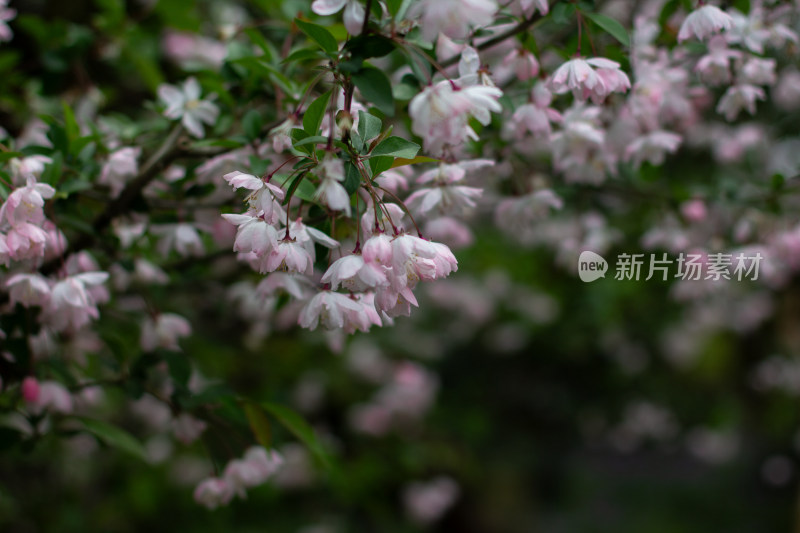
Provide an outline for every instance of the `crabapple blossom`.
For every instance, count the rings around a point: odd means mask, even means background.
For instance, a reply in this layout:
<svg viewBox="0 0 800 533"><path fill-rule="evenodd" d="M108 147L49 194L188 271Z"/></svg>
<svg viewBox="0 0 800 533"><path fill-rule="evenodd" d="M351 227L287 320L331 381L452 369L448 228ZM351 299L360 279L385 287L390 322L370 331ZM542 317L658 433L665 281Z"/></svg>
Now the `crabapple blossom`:
<svg viewBox="0 0 800 533"><path fill-rule="evenodd" d="M620 64L605 58L597 57L586 59L576 57L563 64L554 72L549 81L549 87L555 94L561 94L571 91L576 99L583 100L591 98L594 103L599 104L610 94L614 92L624 93L631 88L630 80L626 74L620 70Z"/></svg>
<svg viewBox="0 0 800 533"><path fill-rule="evenodd" d="M9 297L12 303L19 303L26 307L37 306L41 306L45 304L51 292L50 284L46 278L38 274L27 274L22 273L14 275L7 280L5 284L9 289Z"/></svg>
<svg viewBox="0 0 800 533"><path fill-rule="evenodd" d="M228 504L232 499L234 495L234 490L228 482L223 479L213 477L205 480L197 486L193 493L194 499L197 503L207 508L212 510Z"/></svg>
<svg viewBox="0 0 800 533"><path fill-rule="evenodd" d="M490 25L499 6L495 0L423 0L413 8L411 16L420 18L420 25L423 39L429 42L434 42L440 33L454 39L464 39L471 28Z"/></svg>
<svg viewBox="0 0 800 533"><path fill-rule="evenodd" d="M706 4L700 7L688 15L681 25L677 38L680 43L694 37L702 41L712 35L728 29L733 25L733 19L731 16L715 6Z"/></svg>
<svg viewBox="0 0 800 533"><path fill-rule="evenodd" d="M170 350L179 351L178 338L186 337L191 334L191 325L185 318L179 315L171 313L161 313L154 317L146 319L142 326L140 343L143 350L148 351L153 351L160 348Z"/></svg>
<svg viewBox="0 0 800 533"><path fill-rule="evenodd" d="M344 8L343 22L348 32L352 35L360 35L362 31L365 11L359 0L314 0L311 6L313 12L319 15L324 16L333 15Z"/></svg>
<svg viewBox="0 0 800 533"><path fill-rule="evenodd" d="M239 171L234 171L224 175L223 179L229 183L233 189L243 188L252 191L246 200L256 215L261 216L272 222L276 222L283 219L284 215L283 210L280 204L284 199L285 193L282 188L272 183L263 180L251 174L246 174Z"/></svg>
<svg viewBox="0 0 800 533"><path fill-rule="evenodd" d="M0 0L0 41L9 41L13 38L13 33L9 27L8 22L16 17L16 10L8 7L8 0Z"/></svg>
<svg viewBox="0 0 800 533"><path fill-rule="evenodd" d="M674 133L662 130L648 133L640 136L629 145L626 151L626 158L630 159L633 163L635 168L639 168L644 161L646 161L654 165L662 165L667 154L675 152L682 141L682 137Z"/></svg>
<svg viewBox="0 0 800 533"><path fill-rule="evenodd" d="M125 186L128 180L136 175L138 171L138 165L137 160L141 153L141 149L137 147L126 147L117 150L110 154L108 160L104 165L98 182L103 183L109 186L113 197L118 197Z"/></svg>
<svg viewBox="0 0 800 533"><path fill-rule="evenodd" d="M341 257L333 263L321 278L321 283L330 284L332 289L336 290L340 285L351 292L363 292L369 289L373 289L378 286L385 286L389 284L385 269L379 261L366 261L360 252Z"/></svg>
<svg viewBox="0 0 800 533"><path fill-rule="evenodd" d="M55 413L70 414L73 410L73 399L67 388L60 383L55 381L42 381L38 383L38 393L28 401L28 407L33 413L38 414L45 411Z"/></svg>
<svg viewBox="0 0 800 533"><path fill-rule="evenodd" d="M152 234L161 236L157 245L158 250L165 258L173 250L183 257L203 255L205 248L198 232L194 225L189 223L178 223L151 226L150 231Z"/></svg>
<svg viewBox="0 0 800 533"><path fill-rule="evenodd" d="M207 427L206 423L186 413L181 413L173 419L171 424L173 433L178 440L187 445L197 440Z"/></svg>
<svg viewBox="0 0 800 533"><path fill-rule="evenodd" d="M731 80L730 65L731 60L741 58L743 54L739 50L728 49L726 40L721 35L710 39L708 45L709 53L702 57L697 63L694 70L699 73L702 79L707 83L714 85L728 84Z"/></svg>
<svg viewBox="0 0 800 533"><path fill-rule="evenodd" d="M172 120L181 119L182 125L194 136L201 139L204 135L203 124L214 125L219 114L219 108L209 100L201 100L201 87L194 77L187 79L181 88L166 83L158 87L158 96L166 106L164 116Z"/></svg>
<svg viewBox="0 0 800 533"><path fill-rule="evenodd" d="M326 205L331 209L335 211L344 211L348 218L351 214L350 196L342 184L345 180L344 169L344 165L341 159L336 158L330 154L326 154L319 166L319 174L322 181L315 194L314 198Z"/></svg>
<svg viewBox="0 0 800 533"><path fill-rule="evenodd" d="M718 113L723 114L728 121L733 121L739 114L743 110L747 110L751 115L756 113L756 100L764 100L766 97L764 91L759 87L748 84L733 85L728 89L718 103L716 110Z"/></svg>
<svg viewBox="0 0 800 533"><path fill-rule="evenodd" d="M105 282L109 276L107 272L85 272L80 274L69 276L58 282L52 287L51 293L43 314L43 318L48 325L56 331L71 330L76 330L85 325L91 320L99 318L99 312L96 306L97 301L95 296L91 293L91 288Z"/></svg>

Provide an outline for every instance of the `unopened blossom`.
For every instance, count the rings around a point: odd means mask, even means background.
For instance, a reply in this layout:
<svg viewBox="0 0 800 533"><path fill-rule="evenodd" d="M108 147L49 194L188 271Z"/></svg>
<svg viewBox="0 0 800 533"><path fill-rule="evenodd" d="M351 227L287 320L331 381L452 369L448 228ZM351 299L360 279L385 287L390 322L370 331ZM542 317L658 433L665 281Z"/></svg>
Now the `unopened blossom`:
<svg viewBox="0 0 800 533"><path fill-rule="evenodd" d="M179 315L171 313L161 313L155 317L146 319L142 327L140 342L141 347L145 351L152 351L160 348L163 349L179 351L178 339L184 337L191 335L191 325L185 318Z"/></svg>
<svg viewBox="0 0 800 533"><path fill-rule="evenodd" d="M51 290L47 279L39 274L28 274L20 273L12 276L6 282L6 286L9 290L9 299L14 304L19 303L26 307L37 306L43 305L49 297Z"/></svg>
<svg viewBox="0 0 800 533"><path fill-rule="evenodd" d="M343 161L327 152L318 168L318 174L321 179L320 184L315 192L314 199L322 203L332 210L337 211L344 211L348 218L351 214L350 196L343 185L345 178Z"/></svg>
<svg viewBox="0 0 800 533"><path fill-rule="evenodd" d="M708 212L705 202L700 199L692 199L681 204L680 209L681 213L688 221L696 223L702 222L707 218Z"/></svg>
<svg viewBox="0 0 800 533"><path fill-rule="evenodd" d="M28 403L32 403L37 401L40 393L40 388L38 380L35 377L29 376L24 378L21 385L21 391L23 399Z"/></svg>
<svg viewBox="0 0 800 533"><path fill-rule="evenodd" d="M283 210L280 204L284 199L285 193L281 187L250 174L243 173L239 171L234 171L224 175L223 179L228 182L231 187L235 189L243 188L251 191L246 199L256 214L262 216L267 220L271 222L276 222L274 215L284 215Z"/></svg>
<svg viewBox="0 0 800 533"><path fill-rule="evenodd" d="M707 4L700 7L688 15L681 26L677 38L680 43L694 37L702 41L714 34L719 33L732 27L733 21L732 17L717 7Z"/></svg>
<svg viewBox="0 0 800 533"><path fill-rule="evenodd" d="M557 94L562 94L571 91L577 100L586 100L591 98L594 103L600 103L610 94L614 92L624 93L631 88L630 80L626 74L620 70L620 64L605 58L598 57L586 59L576 57L563 64L554 72L549 81L550 89Z"/></svg>
<svg viewBox="0 0 800 533"><path fill-rule="evenodd" d="M343 22L348 32L352 35L360 35L363 28L363 23L365 16L365 10L360 0L314 0L311 6L313 12L321 16L333 15L344 8Z"/></svg>
<svg viewBox="0 0 800 533"><path fill-rule="evenodd" d="M0 0L0 42L9 41L13 38L13 33L8 25L8 22L16 17L16 10L8 7L8 0Z"/></svg>
<svg viewBox="0 0 800 533"><path fill-rule="evenodd" d="M495 87L476 85L460 88L452 82L446 80L427 87L412 99L409 105L409 114L412 119L412 132L422 137L426 151L436 154L441 153L446 146L455 147L461 145L470 138L478 138L468 124L468 120L471 115L484 125L490 124L491 112L500 112L502 108L497 100L503 95L502 91Z"/></svg>
<svg viewBox="0 0 800 533"><path fill-rule="evenodd" d="M230 503L234 495L234 491L230 484L226 481L215 477L204 479L196 488L193 495L196 502L212 510Z"/></svg>
<svg viewBox="0 0 800 533"><path fill-rule="evenodd" d="M420 16L420 27L423 39L429 42L434 42L440 32L453 39L464 39L472 28L488 26L493 22L494 16L498 9L498 3L494 0L423 0L414 7L410 15L414 17Z"/></svg>
<svg viewBox="0 0 800 533"><path fill-rule="evenodd" d="M103 166L98 182L110 186L112 197L118 197L125 186L128 180L136 175L138 171L138 165L137 160L141 153L141 148L135 147L126 147L114 151Z"/></svg>
<svg viewBox="0 0 800 533"><path fill-rule="evenodd" d="M633 162L634 168L639 168L644 161L646 161L654 165L662 165L667 154L674 153L682 142L682 137L672 132L660 130L643 135L638 136L628 147L626 151L626 157Z"/></svg>
<svg viewBox="0 0 800 533"><path fill-rule="evenodd" d="M159 98L167 105L163 115L172 120L180 119L184 127L194 136L200 138L204 136L203 124L214 125L219 114L219 108L209 100L201 100L201 87L195 78L191 77L186 80L181 88L166 84L162 84L158 89Z"/></svg>
<svg viewBox="0 0 800 533"><path fill-rule="evenodd" d="M733 85L727 90L718 103L716 110L718 113L723 114L728 121L733 121L743 109L752 115L756 113L756 100L765 100L766 97L764 91L759 87L747 84Z"/></svg>

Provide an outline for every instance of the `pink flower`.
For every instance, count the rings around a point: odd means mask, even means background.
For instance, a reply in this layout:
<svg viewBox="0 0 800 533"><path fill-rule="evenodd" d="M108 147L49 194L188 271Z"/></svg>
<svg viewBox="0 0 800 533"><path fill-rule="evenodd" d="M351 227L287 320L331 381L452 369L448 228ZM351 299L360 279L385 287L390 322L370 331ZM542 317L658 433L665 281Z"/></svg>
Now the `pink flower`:
<svg viewBox="0 0 800 533"><path fill-rule="evenodd" d="M723 37L713 37L708 44L709 53L700 58L695 68L705 82L711 84L716 85L730 82L730 60L739 58L743 55L740 51L729 49L725 40Z"/></svg>
<svg viewBox="0 0 800 533"><path fill-rule="evenodd" d="M13 33L7 23L16 17L16 10L7 7L8 0L2 0L0 3L0 41L9 41L13 38Z"/></svg>
<svg viewBox="0 0 800 533"><path fill-rule="evenodd" d="M311 6L313 12L321 16L333 15L344 8L343 22L348 32L352 35L360 35L362 31L365 14L364 8L359 0L314 0Z"/></svg>
<svg viewBox="0 0 800 533"><path fill-rule="evenodd" d="M343 161L327 153L319 166L318 174L321 178L321 182L316 191L314 197L315 200L319 201L331 209L337 211L344 211L348 217L351 216L350 196L342 184L345 179Z"/></svg>
<svg viewBox="0 0 800 533"><path fill-rule="evenodd" d="M701 41L714 34L718 33L731 27L733 23L732 17L715 6L709 5L704 5L689 14L681 25L677 38L679 42L686 41L694 36Z"/></svg>
<svg viewBox="0 0 800 533"><path fill-rule="evenodd" d="M9 289L9 298L13 304L19 303L26 307L37 306L41 306L46 302L50 295L51 290L47 279L38 274L17 274L6 280L6 285Z"/></svg>
<svg viewBox="0 0 800 533"><path fill-rule="evenodd" d="M318 293L304 306L299 315L299 326L313 330L320 324L327 329L342 329L347 324L351 323L353 315L364 313L363 306L357 301L343 294L325 290Z"/></svg>
<svg viewBox="0 0 800 533"><path fill-rule="evenodd" d="M621 71L619 63L603 58L590 58L585 60L579 57L566 62L557 69L549 80L550 88L556 95L571 91L578 100L585 100L590 97L594 103L600 103L612 92L625 93L631 86L630 81L627 75ZM592 66L597 67L595 71Z"/></svg>
<svg viewBox="0 0 800 533"><path fill-rule="evenodd" d="M301 273L311 275L313 271L313 261L311 256L302 243L298 242L293 238L279 240L277 244L270 252L266 260L265 267L267 272L272 272L278 270Z"/></svg>
<svg viewBox="0 0 800 533"><path fill-rule="evenodd" d="M535 56L530 52L522 47L507 54L502 63L502 67L513 72L518 80L523 81L535 78L539 72L539 64Z"/></svg>
<svg viewBox="0 0 800 533"><path fill-rule="evenodd" d="M199 438L208 425L204 422L186 413L182 413L173 419L171 424L173 433L176 439L186 445L190 444Z"/></svg>
<svg viewBox="0 0 800 533"><path fill-rule="evenodd" d="M46 411L54 413L62 413L67 414L73 412L73 400L71 395L67 389L60 383L53 381L43 381L38 383L38 393L34 399L27 402L32 413L38 414Z"/></svg>
<svg viewBox="0 0 800 533"><path fill-rule="evenodd" d="M233 249L233 251L244 253L252 252L261 257L269 253L277 244L278 230L259 217L246 214L222 214L223 219L238 227Z"/></svg>
<svg viewBox="0 0 800 533"><path fill-rule="evenodd" d="M397 289L407 287L413 288L419 280L427 281L445 277L457 269L457 262L447 246L422 239L408 234L403 233L392 240L392 276L393 286Z"/></svg>
<svg viewBox="0 0 800 533"><path fill-rule="evenodd" d="M429 42L434 42L440 32L453 39L462 39L466 37L472 27L480 27L487 26L493 22L494 15L498 9L496 0L422 0L409 15L413 17L420 16L420 25L423 39Z"/></svg>
<svg viewBox="0 0 800 533"><path fill-rule="evenodd" d="M464 143L469 138L478 138L468 124L468 120L471 115L484 125L490 124L491 112L499 112L503 109L497 101L503 93L499 88L477 85L461 88L455 87L452 82L446 80L426 88L412 99L409 105L409 113L412 119L412 131L423 138L425 150L437 154L442 152L446 146L456 147Z"/></svg>
<svg viewBox="0 0 800 533"><path fill-rule="evenodd" d="M667 153L674 153L678 148L682 141L682 137L672 132L660 130L643 135L637 137L628 147L626 151L626 158L633 161L634 168L639 168L644 160L654 165L659 165L663 164Z"/></svg>
<svg viewBox="0 0 800 533"><path fill-rule="evenodd" d="M5 203L0 208L0 221L4 220L13 226L25 223L40 225L44 220L43 208L45 200L54 197L55 189L49 185L37 182L33 175L28 175L26 186L15 189L9 196Z"/></svg>
<svg viewBox="0 0 800 533"><path fill-rule="evenodd" d="M60 331L69 329L76 330L88 323L92 319L99 318L99 312L96 306L96 300L90 292L90 288L104 283L108 278L108 272L88 272L68 277L56 283L51 292L49 300L43 314L43 320L55 330Z"/></svg>
<svg viewBox="0 0 800 533"><path fill-rule="evenodd" d="M222 479L211 477L201 482L196 488L193 495L196 502L201 505L213 510L222 505L227 505L233 497L234 492L229 483Z"/></svg>
<svg viewBox="0 0 800 533"><path fill-rule="evenodd" d="M284 199L285 194L282 188L272 183L263 180L251 174L243 173L239 171L236 171L225 174L223 177L233 189L243 188L253 192L248 195L247 200L252 210L254 210L256 215L262 216L268 221L274 223L282 220L285 214L280 204Z"/></svg>
<svg viewBox="0 0 800 533"><path fill-rule="evenodd" d="M406 511L415 522L425 525L433 523L440 519L444 514L454 503L458 497L460 491L458 485L451 478L442 476L427 482L417 482L409 484L402 493Z"/></svg>
<svg viewBox="0 0 800 533"><path fill-rule="evenodd" d="M143 351L153 351L159 348L170 350L179 351L178 338L186 337L191 334L191 325L185 318L179 315L171 313L162 313L153 318L147 318L142 326L140 343Z"/></svg>
<svg viewBox="0 0 800 533"><path fill-rule="evenodd" d="M337 260L330 266L321 279L321 283L330 284L332 289L336 290L340 286L351 292L362 292L380 286L385 286L389 284L385 270L379 262L367 262L361 253L344 256Z"/></svg>
<svg viewBox="0 0 800 533"><path fill-rule="evenodd" d="M104 165L98 182L110 186L112 197L118 197L125 186L128 180L136 175L138 171L138 167L137 160L141 152L141 148L126 147L114 151Z"/></svg>
<svg viewBox="0 0 800 533"><path fill-rule="evenodd" d="M752 115L756 113L756 100L764 100L766 96L762 88L753 85L745 84L730 86L718 103L716 110L718 113L723 114L728 121L733 121L744 108Z"/></svg>
<svg viewBox="0 0 800 533"><path fill-rule="evenodd" d="M169 256L170 251L174 249L181 257L196 256L202 256L205 252L205 248L195 226L189 223L177 223L173 224L152 225L150 229L151 233L160 237L157 247L158 251L165 257Z"/></svg>
<svg viewBox="0 0 800 533"><path fill-rule="evenodd" d="M704 200L695 199L684 202L680 207L681 213L689 222L699 223L704 221L707 216L707 209Z"/></svg>
<svg viewBox="0 0 800 533"><path fill-rule="evenodd" d="M546 15L549 10L548 0L512 0L510 7L511 11L516 15L528 18L532 16L534 12L538 10L542 15Z"/></svg>

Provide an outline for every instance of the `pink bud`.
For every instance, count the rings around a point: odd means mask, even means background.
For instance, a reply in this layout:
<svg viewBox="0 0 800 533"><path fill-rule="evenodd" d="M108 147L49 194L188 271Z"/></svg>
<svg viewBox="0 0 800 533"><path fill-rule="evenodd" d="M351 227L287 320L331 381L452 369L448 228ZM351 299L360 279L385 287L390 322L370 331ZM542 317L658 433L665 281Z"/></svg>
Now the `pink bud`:
<svg viewBox="0 0 800 533"><path fill-rule="evenodd" d="M33 377L29 376L24 379L22 383L22 394L25 401L31 403L35 402L38 400L40 393L40 387L38 381Z"/></svg>

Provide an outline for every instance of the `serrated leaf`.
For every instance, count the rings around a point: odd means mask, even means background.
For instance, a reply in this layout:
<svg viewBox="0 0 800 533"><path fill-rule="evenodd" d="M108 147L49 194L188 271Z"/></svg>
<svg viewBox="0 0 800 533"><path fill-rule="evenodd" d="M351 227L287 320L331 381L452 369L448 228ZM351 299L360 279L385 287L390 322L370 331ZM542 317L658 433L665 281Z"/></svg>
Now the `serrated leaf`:
<svg viewBox="0 0 800 533"><path fill-rule="evenodd" d="M391 136L384 140L375 147L370 154L372 157L377 156L391 156L406 159L413 159L417 154L420 149L420 146L401 137Z"/></svg>
<svg viewBox="0 0 800 533"><path fill-rule="evenodd" d="M364 143L380 135L382 127L382 121L376 116L360 110L359 113L359 118L358 133Z"/></svg>
<svg viewBox="0 0 800 533"><path fill-rule="evenodd" d="M595 23L595 24L608 33L626 47L630 46L630 38L628 32L620 22L608 16L596 13L589 13L587 12L582 14L591 20Z"/></svg>
<svg viewBox="0 0 800 533"><path fill-rule="evenodd" d="M384 72L374 67L366 67L351 76L354 84L359 90L363 98L374 105L387 116L393 116L395 111L391 83Z"/></svg>
<svg viewBox="0 0 800 533"><path fill-rule="evenodd" d="M110 446L135 456L144 461L148 461L146 451L140 442L128 432L114 425L99 420L82 417L74 417L78 420L81 421L87 431L91 433L104 443Z"/></svg>
<svg viewBox="0 0 800 533"><path fill-rule="evenodd" d="M323 465L327 468L332 467L330 457L320 442L311 426L297 413L281 405L270 403L263 403L262 406L267 412L271 414L287 429L299 439L319 461Z"/></svg>
<svg viewBox="0 0 800 533"><path fill-rule="evenodd" d="M307 134L314 136L318 134L330 101L331 95L331 90L317 97L308 107L303 116L303 128Z"/></svg>
<svg viewBox="0 0 800 533"><path fill-rule="evenodd" d="M260 445L266 448L271 448L271 436L270 423L263 408L254 403L246 402L243 407L251 430L257 441Z"/></svg>
<svg viewBox="0 0 800 533"><path fill-rule="evenodd" d="M301 31L322 47L322 49L331 54L336 54L338 51L338 43L334 36L324 27L305 21L298 19L294 19L295 23Z"/></svg>

